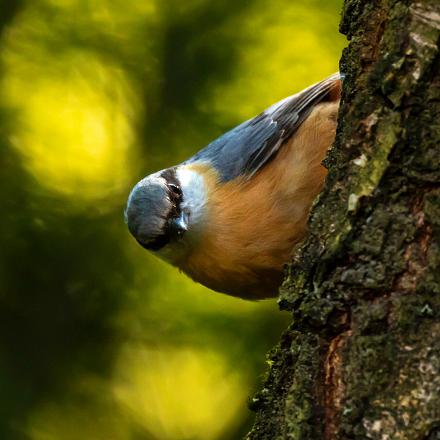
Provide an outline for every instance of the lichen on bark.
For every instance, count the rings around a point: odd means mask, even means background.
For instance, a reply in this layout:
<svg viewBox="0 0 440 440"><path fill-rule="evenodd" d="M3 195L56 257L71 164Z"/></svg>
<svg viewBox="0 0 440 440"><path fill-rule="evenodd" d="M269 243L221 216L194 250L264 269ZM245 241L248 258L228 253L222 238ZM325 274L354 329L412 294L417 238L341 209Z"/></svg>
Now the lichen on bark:
<svg viewBox="0 0 440 440"><path fill-rule="evenodd" d="M252 407L257 413L256 422L247 439L401 439L410 440L436 438L440 423L440 324L440 5L439 0L377 0L371 1L345 0L340 30L351 40L340 61L345 77L336 143L325 162L329 172L326 184L311 213L309 237L295 252L280 294L280 306L292 312L293 322L269 357L272 366L263 389L253 399Z"/></svg>

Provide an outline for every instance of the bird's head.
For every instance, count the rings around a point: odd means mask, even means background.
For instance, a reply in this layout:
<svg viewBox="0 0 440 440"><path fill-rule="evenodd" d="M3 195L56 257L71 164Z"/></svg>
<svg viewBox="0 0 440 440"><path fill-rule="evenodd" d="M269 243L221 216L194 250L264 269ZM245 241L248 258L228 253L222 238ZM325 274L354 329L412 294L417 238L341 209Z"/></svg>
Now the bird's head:
<svg viewBox="0 0 440 440"><path fill-rule="evenodd" d="M183 166L179 166L160 171L144 178L135 185L129 196L125 213L126 222L131 233L134 237L144 248L156 252L166 259L173 259L178 257L195 237L204 216L205 206L205 197L203 177L198 173Z"/></svg>

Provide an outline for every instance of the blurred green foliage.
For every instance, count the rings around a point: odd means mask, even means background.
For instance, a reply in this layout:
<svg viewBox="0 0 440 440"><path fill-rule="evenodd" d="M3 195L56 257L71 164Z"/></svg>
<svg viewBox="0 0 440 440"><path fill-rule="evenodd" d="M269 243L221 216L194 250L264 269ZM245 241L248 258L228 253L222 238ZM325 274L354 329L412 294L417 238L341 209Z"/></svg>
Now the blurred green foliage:
<svg viewBox="0 0 440 440"><path fill-rule="evenodd" d="M273 103L336 71L343 40L337 33L341 0L186 0L4 0L0 2L0 207L0 438L43 440L95 439L224 440L241 438L253 419L245 406L265 371L264 354L277 339L289 318L278 312L275 301L247 302L210 292L145 252L127 233L122 214L127 194L134 183L149 172L178 163L231 127Z"/></svg>

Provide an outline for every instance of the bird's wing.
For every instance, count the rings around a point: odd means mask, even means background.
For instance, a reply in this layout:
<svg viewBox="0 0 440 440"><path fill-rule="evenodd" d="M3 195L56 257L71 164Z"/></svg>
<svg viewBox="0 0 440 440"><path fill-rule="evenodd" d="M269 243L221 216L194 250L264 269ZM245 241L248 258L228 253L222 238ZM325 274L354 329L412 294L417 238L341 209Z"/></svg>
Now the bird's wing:
<svg viewBox="0 0 440 440"><path fill-rule="evenodd" d="M217 171L222 181L227 181L242 175L251 177L273 158L284 144L293 134L310 113L315 105L327 99L335 89L339 89L340 74L336 73L328 78L304 90L273 105L259 115L243 123L221 136L188 160L186 164L200 161L210 163Z"/></svg>

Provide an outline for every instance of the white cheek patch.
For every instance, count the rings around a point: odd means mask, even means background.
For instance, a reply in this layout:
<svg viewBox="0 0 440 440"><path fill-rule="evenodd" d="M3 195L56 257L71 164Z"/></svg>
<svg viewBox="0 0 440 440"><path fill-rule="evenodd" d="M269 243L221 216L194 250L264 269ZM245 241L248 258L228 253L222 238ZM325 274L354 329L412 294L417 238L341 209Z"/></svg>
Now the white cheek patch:
<svg viewBox="0 0 440 440"><path fill-rule="evenodd" d="M189 213L188 224L188 230L184 234L182 238L176 241L172 241L164 247L155 253L158 257L173 264L183 259L198 240L200 231L203 227L206 218L207 208L207 191L204 177L200 173L185 166L179 166L176 170L176 176L180 184L183 195L183 199L180 205L181 209L185 210Z"/></svg>
<svg viewBox="0 0 440 440"><path fill-rule="evenodd" d="M177 167L176 173L182 189L183 195L183 199L181 205L181 209L188 209L190 214L189 223L190 228L199 226L203 222L206 211L206 204L207 200L205 179L201 174L196 171L189 169L187 166Z"/></svg>

